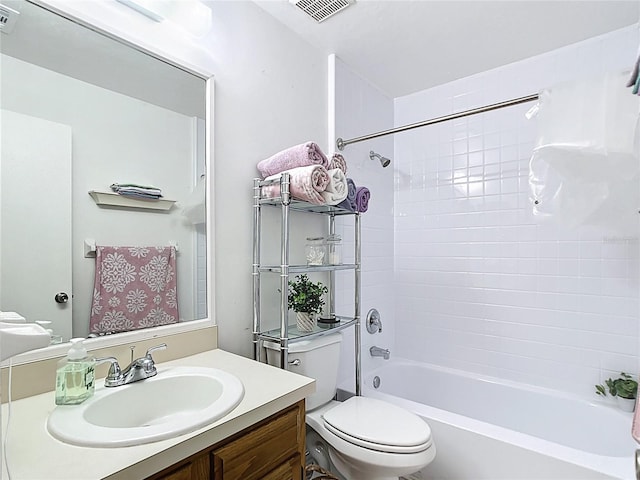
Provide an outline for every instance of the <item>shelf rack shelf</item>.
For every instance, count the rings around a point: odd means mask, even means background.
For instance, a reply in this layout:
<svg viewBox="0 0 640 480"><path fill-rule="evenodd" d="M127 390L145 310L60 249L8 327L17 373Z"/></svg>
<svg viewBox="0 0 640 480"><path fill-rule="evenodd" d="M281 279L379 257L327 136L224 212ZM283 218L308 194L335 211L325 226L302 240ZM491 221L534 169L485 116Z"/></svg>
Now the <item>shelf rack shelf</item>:
<svg viewBox="0 0 640 480"><path fill-rule="evenodd" d="M337 206L317 205L292 199L289 191L290 177L289 173L283 173L279 179L273 180L254 179L253 280L253 329L254 359L261 361L262 342L269 341L280 345L280 368L288 367L288 349L290 343L333 333L351 327L355 328L355 387L356 395L361 395L361 353L360 330L360 293L361 237L360 214ZM354 215L355 263L349 264L313 266L305 265L290 265L289 258L290 210L322 215L328 217L328 234L335 234L335 218L344 215ZM354 313L352 317L336 315L339 322L331 325L318 325L310 332L302 332L294 325L288 325L288 283L290 275L300 273L326 272L328 279L328 306L331 314L335 316L335 271L352 270L354 274ZM262 210L263 206L279 208L281 212L280 265L261 265L261 246ZM279 300L280 309L279 328L262 331L261 308L261 278L262 274L280 274ZM262 187L278 185L280 196L269 198L262 197Z"/></svg>

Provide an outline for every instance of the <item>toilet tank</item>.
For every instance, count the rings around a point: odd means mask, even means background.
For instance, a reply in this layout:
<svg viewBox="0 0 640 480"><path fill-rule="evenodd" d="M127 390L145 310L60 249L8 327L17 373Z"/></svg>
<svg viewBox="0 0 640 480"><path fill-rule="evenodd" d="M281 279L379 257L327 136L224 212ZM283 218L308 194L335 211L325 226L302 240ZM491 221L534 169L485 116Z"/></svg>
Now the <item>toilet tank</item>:
<svg viewBox="0 0 640 480"><path fill-rule="evenodd" d="M289 344L289 363L288 370L317 380L315 393L306 398L306 410L312 410L328 402L335 396L340 358L340 344L342 340L342 334L337 333L314 338L310 340L303 340ZM274 342L263 342L266 350L268 364L280 367L280 355L279 344ZM297 366L291 363L296 362Z"/></svg>

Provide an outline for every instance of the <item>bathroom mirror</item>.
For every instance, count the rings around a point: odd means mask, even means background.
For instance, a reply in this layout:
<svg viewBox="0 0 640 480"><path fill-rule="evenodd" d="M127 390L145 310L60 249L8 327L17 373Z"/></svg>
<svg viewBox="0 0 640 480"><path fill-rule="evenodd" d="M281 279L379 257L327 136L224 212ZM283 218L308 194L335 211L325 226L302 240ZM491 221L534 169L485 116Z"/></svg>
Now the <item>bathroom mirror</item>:
<svg viewBox="0 0 640 480"><path fill-rule="evenodd" d="M2 0L2 4L18 12L13 28L0 34L1 71L0 109L2 128L0 171L1 214L0 219L0 311L16 311L31 321L50 321L50 328L66 342L70 337L87 336L94 293L95 258L94 245L140 247L177 246L176 269L179 318L175 330L186 330L185 322L202 325L194 320L210 319L211 255L207 240L210 199L204 197L209 185L208 126L211 79L162 59L25 0ZM162 202L127 198L126 205L112 205L123 199L109 189L112 183L131 183L156 186L162 190Z"/></svg>

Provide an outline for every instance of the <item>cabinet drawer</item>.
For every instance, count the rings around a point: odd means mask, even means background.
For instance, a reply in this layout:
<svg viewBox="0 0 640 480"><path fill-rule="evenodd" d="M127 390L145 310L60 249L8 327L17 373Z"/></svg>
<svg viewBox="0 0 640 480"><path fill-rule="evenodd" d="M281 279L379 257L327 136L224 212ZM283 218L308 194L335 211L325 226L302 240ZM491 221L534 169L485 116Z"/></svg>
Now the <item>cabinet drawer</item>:
<svg viewBox="0 0 640 480"><path fill-rule="evenodd" d="M300 437L304 424L304 412L299 405L285 411L276 417L246 433L239 438L213 451L214 469L214 478L218 480L222 479L229 480L238 479L247 480L276 479L285 478L289 480L296 477L289 475L270 477L271 473L275 468L277 472L283 464L290 465L290 459L296 456L300 468L300 454L299 449L305 440Z"/></svg>

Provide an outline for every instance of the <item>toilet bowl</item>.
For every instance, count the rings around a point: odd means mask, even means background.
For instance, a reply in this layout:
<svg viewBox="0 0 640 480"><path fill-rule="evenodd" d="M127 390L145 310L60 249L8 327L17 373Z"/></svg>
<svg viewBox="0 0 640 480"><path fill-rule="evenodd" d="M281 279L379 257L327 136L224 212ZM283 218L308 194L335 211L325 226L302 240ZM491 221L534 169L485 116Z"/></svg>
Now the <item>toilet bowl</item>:
<svg viewBox="0 0 640 480"><path fill-rule="evenodd" d="M339 333L294 343L289 348L290 359L296 360L290 364L289 370L316 379L316 392L306 399L306 421L308 426L326 442L331 465L347 480L397 480L401 476L408 475L422 469L435 458L436 451L429 426L418 416L392 404L373 398L354 396L342 402L333 401L336 390L341 338ZM265 342L268 363L275 365L279 362L279 344Z"/></svg>

